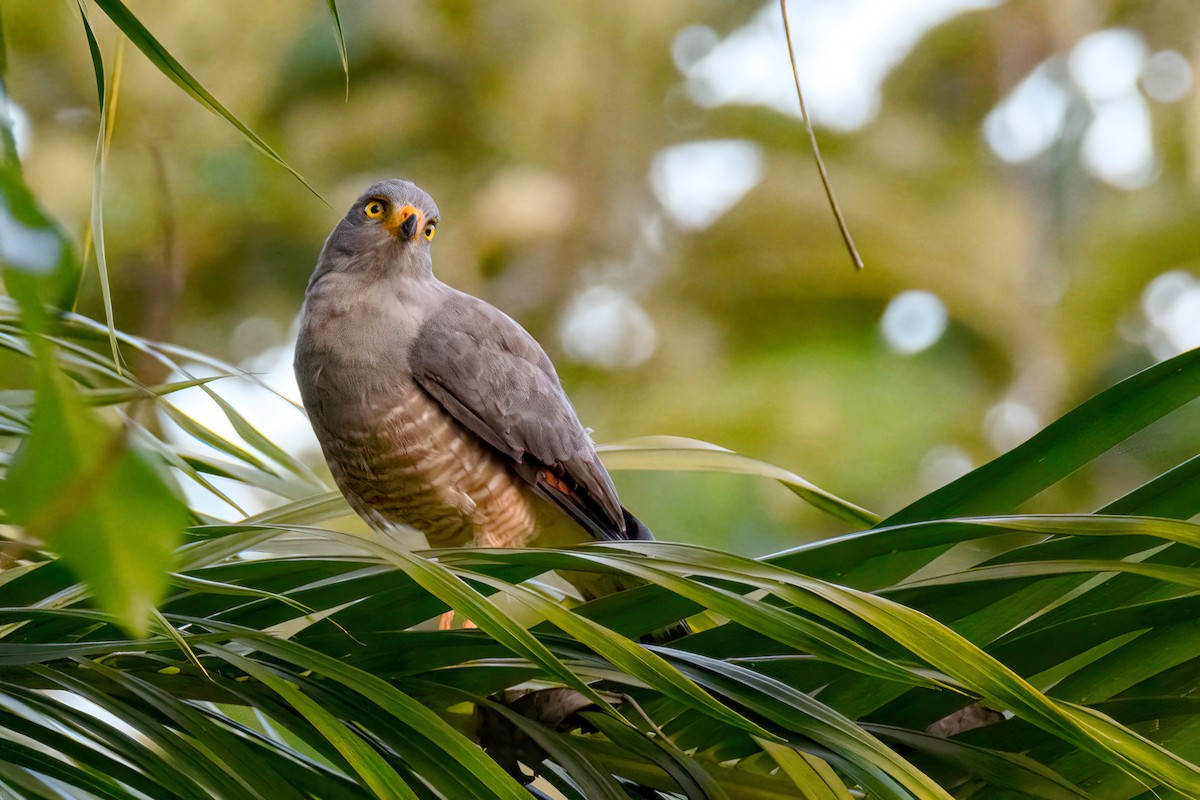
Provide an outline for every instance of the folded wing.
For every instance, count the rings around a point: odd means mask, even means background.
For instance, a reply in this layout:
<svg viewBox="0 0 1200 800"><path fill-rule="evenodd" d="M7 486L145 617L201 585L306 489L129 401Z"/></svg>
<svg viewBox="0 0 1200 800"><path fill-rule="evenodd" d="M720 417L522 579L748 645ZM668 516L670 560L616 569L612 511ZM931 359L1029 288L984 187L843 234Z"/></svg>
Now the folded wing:
<svg viewBox="0 0 1200 800"><path fill-rule="evenodd" d="M564 511L594 537L603 540L652 538L648 530L621 506L611 480L561 386L552 364L538 343L510 317L477 299L457 292L421 328L408 355L414 381L463 426L511 461L512 468L542 497Z"/></svg>

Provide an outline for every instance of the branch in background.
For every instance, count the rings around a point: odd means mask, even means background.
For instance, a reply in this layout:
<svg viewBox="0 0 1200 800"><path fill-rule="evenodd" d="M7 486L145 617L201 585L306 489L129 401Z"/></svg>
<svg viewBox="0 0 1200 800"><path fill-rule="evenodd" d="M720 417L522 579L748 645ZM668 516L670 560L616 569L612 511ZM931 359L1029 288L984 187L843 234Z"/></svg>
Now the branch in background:
<svg viewBox="0 0 1200 800"><path fill-rule="evenodd" d="M803 121L811 143L816 163L826 195L843 239L855 268L859 270L863 269L864 264L856 247L830 183L804 99L799 79L788 20L786 0L780 0L781 11L788 51Z"/></svg>

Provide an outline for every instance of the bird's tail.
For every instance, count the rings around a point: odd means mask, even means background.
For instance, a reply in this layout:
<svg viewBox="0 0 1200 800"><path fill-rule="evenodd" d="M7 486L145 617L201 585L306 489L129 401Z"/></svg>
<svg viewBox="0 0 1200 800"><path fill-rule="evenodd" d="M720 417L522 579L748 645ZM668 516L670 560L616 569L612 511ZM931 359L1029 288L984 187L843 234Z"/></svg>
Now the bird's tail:
<svg viewBox="0 0 1200 800"><path fill-rule="evenodd" d="M645 525L626 509L622 506L622 511L625 524L625 538L629 540L638 541L654 541L655 538L651 532Z"/></svg>
<svg viewBox="0 0 1200 800"><path fill-rule="evenodd" d="M645 581L629 575L607 572L583 572L560 570L560 575L575 587L586 602L645 585ZM693 632L685 620L676 620L641 637L641 642L649 644L664 644ZM624 541L654 541L654 537L649 529L626 509L622 508L625 524Z"/></svg>
<svg viewBox="0 0 1200 800"><path fill-rule="evenodd" d="M640 637L640 641L644 644L664 645L689 635L694 632L686 619L679 619L669 625L655 630Z"/></svg>

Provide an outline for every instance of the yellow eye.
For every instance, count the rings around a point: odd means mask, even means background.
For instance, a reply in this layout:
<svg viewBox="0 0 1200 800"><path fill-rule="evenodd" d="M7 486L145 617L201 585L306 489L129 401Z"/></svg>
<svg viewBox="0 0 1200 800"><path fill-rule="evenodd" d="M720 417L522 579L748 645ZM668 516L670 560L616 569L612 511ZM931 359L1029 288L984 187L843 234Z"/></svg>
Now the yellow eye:
<svg viewBox="0 0 1200 800"><path fill-rule="evenodd" d="M378 201L370 201L365 207L365 212L368 217L373 219L377 219L383 216L384 211L384 207L382 203Z"/></svg>
<svg viewBox="0 0 1200 800"><path fill-rule="evenodd" d="M428 240L432 240L434 236L435 232L435 226L431 224L431 225L426 226L423 232L424 237Z"/></svg>

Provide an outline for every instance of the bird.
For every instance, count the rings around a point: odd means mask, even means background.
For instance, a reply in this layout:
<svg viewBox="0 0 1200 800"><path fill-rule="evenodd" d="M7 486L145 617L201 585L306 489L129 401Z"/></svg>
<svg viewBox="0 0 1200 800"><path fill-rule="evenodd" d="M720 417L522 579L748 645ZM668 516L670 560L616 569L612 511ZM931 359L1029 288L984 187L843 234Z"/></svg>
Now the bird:
<svg viewBox="0 0 1200 800"><path fill-rule="evenodd" d="M376 530L387 531L404 524L423 533L431 547L552 547L592 541L653 540L651 532L622 503L546 352L520 324L489 303L451 287L433 274L432 249L441 213L431 196L410 181L392 178L374 183L356 200L325 241L305 293L293 365L303 403L333 477L351 507ZM587 600L636 584L598 573L565 574Z"/></svg>

